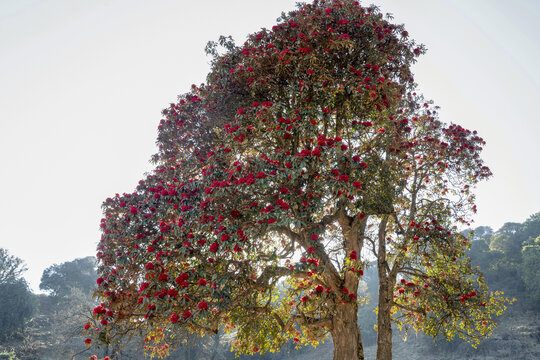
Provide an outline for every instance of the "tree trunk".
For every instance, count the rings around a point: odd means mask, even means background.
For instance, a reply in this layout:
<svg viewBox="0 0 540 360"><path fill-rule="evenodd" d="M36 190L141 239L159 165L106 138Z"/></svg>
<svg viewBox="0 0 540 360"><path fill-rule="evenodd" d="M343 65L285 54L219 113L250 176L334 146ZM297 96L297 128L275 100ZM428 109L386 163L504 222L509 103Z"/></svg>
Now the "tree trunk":
<svg viewBox="0 0 540 360"><path fill-rule="evenodd" d="M386 257L386 228L389 216L385 216L379 225L378 240L378 250L377 263L379 282L378 302L377 323L377 347L376 360L392 360L392 332L391 311L393 299L393 288L396 276L392 277L389 273L388 264Z"/></svg>
<svg viewBox="0 0 540 360"><path fill-rule="evenodd" d="M339 304L337 308L337 311L333 319L332 329L331 333L334 346L334 351L333 360L364 360L364 355L361 337L360 330L357 324L358 305L354 301L353 303Z"/></svg>
<svg viewBox="0 0 540 360"><path fill-rule="evenodd" d="M389 280L387 276L383 279L379 277L379 295L378 302L377 325L377 349L376 360L392 360L392 329L391 314L390 312L392 299L388 296L392 296L389 292L388 284Z"/></svg>

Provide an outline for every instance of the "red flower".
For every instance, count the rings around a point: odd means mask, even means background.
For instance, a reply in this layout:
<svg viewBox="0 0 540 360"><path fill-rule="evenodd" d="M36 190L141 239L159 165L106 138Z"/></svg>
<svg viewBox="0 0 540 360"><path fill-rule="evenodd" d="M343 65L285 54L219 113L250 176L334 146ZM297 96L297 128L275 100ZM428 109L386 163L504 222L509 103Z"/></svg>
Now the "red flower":
<svg viewBox="0 0 540 360"><path fill-rule="evenodd" d="M150 286L148 282L143 282L140 287L139 292L142 292L143 291Z"/></svg>
<svg viewBox="0 0 540 360"><path fill-rule="evenodd" d="M180 318L179 315L177 315L176 313L170 316L170 320L172 323L176 323L179 319Z"/></svg>
<svg viewBox="0 0 540 360"><path fill-rule="evenodd" d="M147 263L145 266L146 270L148 271L154 269L154 267L153 263Z"/></svg>
<svg viewBox="0 0 540 360"><path fill-rule="evenodd" d="M198 305L198 309L204 310L208 310L208 306L206 302L205 301L201 301Z"/></svg>
<svg viewBox="0 0 540 360"><path fill-rule="evenodd" d="M310 238L312 239L310 240L318 240L319 238L320 237L316 234L312 234Z"/></svg>
<svg viewBox="0 0 540 360"><path fill-rule="evenodd" d="M184 312L182 316L185 319L187 319L191 317L192 315L192 313L191 312L187 310L187 311Z"/></svg>
<svg viewBox="0 0 540 360"><path fill-rule="evenodd" d="M86 330L90 329L91 325L88 323L84 326L84 330Z"/></svg>
<svg viewBox="0 0 540 360"><path fill-rule="evenodd" d="M130 213L135 215L135 213L136 215L138 211L136 207L132 206L130 209Z"/></svg>
<svg viewBox="0 0 540 360"><path fill-rule="evenodd" d="M315 291L316 291L320 293L324 291L324 287L321 285L317 285L315 289Z"/></svg>
<svg viewBox="0 0 540 360"><path fill-rule="evenodd" d="M209 250L214 253L217 252L218 248L219 248L219 244L217 242L213 242L215 243L212 243Z"/></svg>
<svg viewBox="0 0 540 360"><path fill-rule="evenodd" d="M349 258L352 260L357 260L357 252L354 250L353 249L349 255Z"/></svg>
<svg viewBox="0 0 540 360"><path fill-rule="evenodd" d="M90 338L88 338L84 340L84 342L86 345L90 345L92 341Z"/></svg>
<svg viewBox="0 0 540 360"><path fill-rule="evenodd" d="M97 285L101 285L104 281L105 280L101 277L100 277L96 280L97 284Z"/></svg>
<svg viewBox="0 0 540 360"><path fill-rule="evenodd" d="M198 281L198 285L205 286L206 286L207 282L207 280L205 279L201 279Z"/></svg>

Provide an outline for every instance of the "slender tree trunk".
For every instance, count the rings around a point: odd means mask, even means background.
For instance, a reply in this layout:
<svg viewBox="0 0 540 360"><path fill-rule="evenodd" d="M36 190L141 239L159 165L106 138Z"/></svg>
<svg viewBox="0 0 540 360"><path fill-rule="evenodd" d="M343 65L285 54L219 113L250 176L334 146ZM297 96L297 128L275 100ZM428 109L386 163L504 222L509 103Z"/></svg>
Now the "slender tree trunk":
<svg viewBox="0 0 540 360"><path fill-rule="evenodd" d="M385 278L379 277L379 295L378 302L377 325L377 349L376 360L392 360L392 336L391 307L391 298L392 294L389 294L389 280L387 276L383 276Z"/></svg>
<svg viewBox="0 0 540 360"><path fill-rule="evenodd" d="M333 320L332 329L331 333L334 345L334 351L333 360L364 360L364 355L361 337L360 330L357 324L358 305L354 301L353 303L339 304Z"/></svg>
<svg viewBox="0 0 540 360"><path fill-rule="evenodd" d="M379 225L378 238L377 264L379 281L377 324L377 349L376 360L392 360L392 333L391 312L393 297L393 288L395 279L390 276L386 254L386 228L388 221L388 216L384 216Z"/></svg>

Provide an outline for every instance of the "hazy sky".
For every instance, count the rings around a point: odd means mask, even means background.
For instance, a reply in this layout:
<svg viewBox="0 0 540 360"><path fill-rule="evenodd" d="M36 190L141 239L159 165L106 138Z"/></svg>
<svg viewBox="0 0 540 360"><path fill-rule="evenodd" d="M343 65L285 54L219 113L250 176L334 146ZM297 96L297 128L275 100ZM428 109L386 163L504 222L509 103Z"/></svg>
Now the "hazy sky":
<svg viewBox="0 0 540 360"><path fill-rule="evenodd" d="M107 196L132 191L144 172L150 169L149 158L157 150L154 145L161 109L194 84L204 83L209 60L204 53L206 42L230 34L240 43L251 33L262 27L272 27L280 13L294 8L295 0L144 0L0 0L0 246L26 261L29 271L25 274L33 289L37 289L42 271L50 265L94 254L99 237L100 204ZM428 51L414 67L415 77L423 93L441 106L441 119L478 131L488 143L483 156L496 176L477 188L479 213L475 225L489 225L496 229L508 221L522 222L531 214L540 211L540 144L540 122L538 107L540 100L540 43L537 37L537 25L540 21L540 0L373 0L383 11L393 13L395 23L405 23L411 37L427 46Z"/></svg>

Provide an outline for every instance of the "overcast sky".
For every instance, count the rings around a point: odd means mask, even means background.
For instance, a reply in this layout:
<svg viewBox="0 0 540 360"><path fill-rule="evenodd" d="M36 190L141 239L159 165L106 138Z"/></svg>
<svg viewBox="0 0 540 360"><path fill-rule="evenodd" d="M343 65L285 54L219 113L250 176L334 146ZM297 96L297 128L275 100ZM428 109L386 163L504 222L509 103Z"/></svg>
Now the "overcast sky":
<svg viewBox="0 0 540 360"><path fill-rule="evenodd" d="M156 151L155 141L161 109L194 84L204 83L209 60L204 53L206 42L230 34L241 44L248 34L273 25L280 13L294 9L295 0L91 0L0 0L0 246L24 260L29 268L26 277L34 290L38 289L41 273L50 265L94 254L100 235L98 228L102 201L115 193L131 192L145 171L150 170L149 158ZM540 1L532 0L373 0L383 11L393 13L395 23L405 23L411 37L427 46L428 51L414 67L415 78L424 94L441 106L441 119L478 131L488 144L483 155L495 176L477 189L479 210L475 225L489 225L496 229L508 221L521 222L540 209L539 154L540 48L536 27L540 20Z"/></svg>

